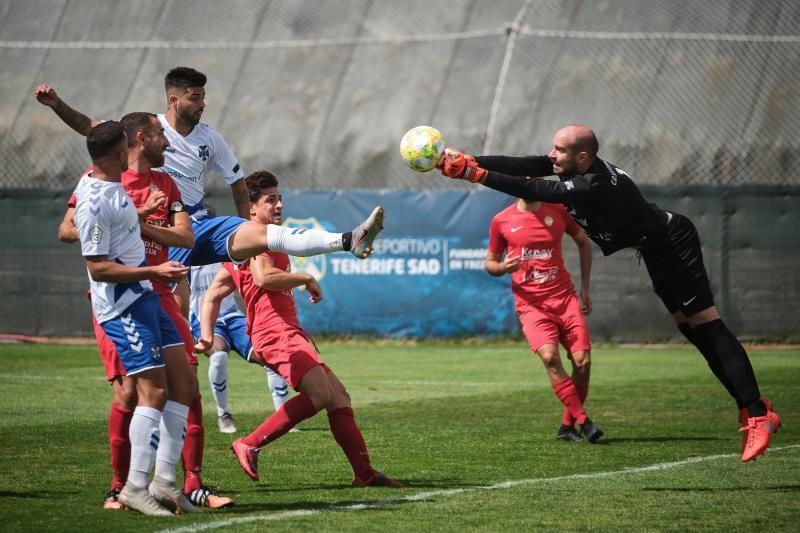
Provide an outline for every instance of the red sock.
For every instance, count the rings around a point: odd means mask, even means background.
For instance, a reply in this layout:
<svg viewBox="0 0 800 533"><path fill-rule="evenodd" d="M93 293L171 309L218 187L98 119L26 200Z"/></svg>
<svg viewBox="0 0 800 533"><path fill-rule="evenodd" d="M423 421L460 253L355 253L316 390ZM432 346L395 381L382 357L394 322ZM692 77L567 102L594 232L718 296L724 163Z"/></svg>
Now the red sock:
<svg viewBox="0 0 800 533"><path fill-rule="evenodd" d="M184 472L184 492L189 493L199 488L202 484L200 476L202 468L202 462L204 447L204 433L201 394L197 394L193 399L188 414L185 440L181 455Z"/></svg>
<svg viewBox="0 0 800 533"><path fill-rule="evenodd" d="M131 446L129 438L129 426L134 412L112 402L108 424L112 472L112 483L111 488L117 488L121 489L124 485L128 475L130 462Z"/></svg>
<svg viewBox="0 0 800 533"><path fill-rule="evenodd" d="M368 451L364 440L354 418L353 410L349 407L343 407L328 413L329 422L331 431L336 441L341 447L350 463L356 477L368 481L376 472L371 465Z"/></svg>
<svg viewBox="0 0 800 533"><path fill-rule="evenodd" d="M566 378L552 386L558 397L564 405L569 413L579 424L583 424L587 416L585 412L576 387L570 378Z"/></svg>
<svg viewBox="0 0 800 533"><path fill-rule="evenodd" d="M588 396L588 386L581 386L575 385L580 400L582 404L585 404L586 399ZM568 410L565 407L562 417L562 425L573 426L576 420L570 415Z"/></svg>
<svg viewBox="0 0 800 533"><path fill-rule="evenodd" d="M286 402L283 406L270 416L257 428L243 439L243 443L249 446L262 447L279 438L300 422L315 415L318 411L308 396L304 394L297 394Z"/></svg>

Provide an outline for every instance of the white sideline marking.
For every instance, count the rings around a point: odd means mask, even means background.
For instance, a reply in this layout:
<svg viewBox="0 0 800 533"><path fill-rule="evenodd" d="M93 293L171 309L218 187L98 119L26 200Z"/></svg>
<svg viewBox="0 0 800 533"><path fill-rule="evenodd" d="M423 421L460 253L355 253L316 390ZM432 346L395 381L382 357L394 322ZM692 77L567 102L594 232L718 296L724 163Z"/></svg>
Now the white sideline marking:
<svg viewBox="0 0 800 533"><path fill-rule="evenodd" d="M485 486L478 486L422 492L404 497L344 506L333 506L326 508L314 508L245 517L239 517L182 527L160 530L160 533L186 533L202 531L255 522L268 522L329 512L337 512L345 510L361 510L393 505L403 502L414 502L426 500L439 496L447 497L470 492L512 488L517 486L559 481L603 478L628 474L635 474L669 469L681 466L731 458L739 458L740 454L720 454L715 455L696 457L674 462L660 463L639 467L630 467L619 470L581 474L574 474L544 478L535 478L505 481ZM770 448L770 453L800 448L800 444Z"/></svg>

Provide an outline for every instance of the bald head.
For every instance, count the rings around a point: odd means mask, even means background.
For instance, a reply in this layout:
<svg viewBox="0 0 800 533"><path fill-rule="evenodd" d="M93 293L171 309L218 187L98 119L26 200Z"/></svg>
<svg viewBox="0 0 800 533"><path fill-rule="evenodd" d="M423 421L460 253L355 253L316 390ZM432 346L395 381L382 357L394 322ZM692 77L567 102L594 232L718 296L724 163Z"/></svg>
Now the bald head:
<svg viewBox="0 0 800 533"><path fill-rule="evenodd" d="M599 149L598 141L594 133L589 127L582 125L569 125L558 130L553 138L553 148L549 155L553 163L555 174L560 176L585 173L591 165Z"/></svg>

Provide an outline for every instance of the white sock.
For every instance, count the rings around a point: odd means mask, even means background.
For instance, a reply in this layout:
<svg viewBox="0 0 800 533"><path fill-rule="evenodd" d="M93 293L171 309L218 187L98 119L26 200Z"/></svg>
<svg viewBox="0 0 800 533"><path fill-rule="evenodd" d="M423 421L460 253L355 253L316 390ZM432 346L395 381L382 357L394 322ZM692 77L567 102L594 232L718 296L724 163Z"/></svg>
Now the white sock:
<svg viewBox="0 0 800 533"><path fill-rule="evenodd" d="M272 395L274 406L276 411L288 401L289 395L288 384L283 377L273 371L269 368L265 367L269 389Z"/></svg>
<svg viewBox="0 0 800 533"><path fill-rule="evenodd" d="M208 376L212 392L217 408L218 417L230 412L228 401L228 390L227 386L228 374L228 353L223 351L219 351L209 355L209 363Z"/></svg>
<svg viewBox="0 0 800 533"><path fill-rule="evenodd" d="M288 228L272 224L268 224L267 229L267 244L270 251L286 253L293 256L304 257L339 251L344 251L342 233L332 233L322 230L303 228Z"/></svg>
<svg viewBox="0 0 800 533"><path fill-rule="evenodd" d="M161 436L156 455L155 475L167 481L176 481L175 469L183 447L186 433L186 422L189 410L189 406L168 400L162 412L160 431Z"/></svg>
<svg viewBox="0 0 800 533"><path fill-rule="evenodd" d="M131 454L129 472L126 483L136 488L143 488L147 485L149 474L153 466L159 444L159 424L162 418L162 413L153 407L137 406L133 413L129 428L129 437L131 444Z"/></svg>

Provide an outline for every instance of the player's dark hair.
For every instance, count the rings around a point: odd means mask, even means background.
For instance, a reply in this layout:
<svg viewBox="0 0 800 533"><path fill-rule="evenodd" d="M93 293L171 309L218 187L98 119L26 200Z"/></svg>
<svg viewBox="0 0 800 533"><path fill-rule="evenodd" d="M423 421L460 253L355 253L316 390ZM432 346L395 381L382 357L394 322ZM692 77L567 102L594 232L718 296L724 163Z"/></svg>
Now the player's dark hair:
<svg viewBox="0 0 800 533"><path fill-rule="evenodd" d="M175 67L168 72L165 77L165 89L168 91L174 88L185 90L191 87L204 87L207 81L206 75L190 67Z"/></svg>
<svg viewBox="0 0 800 533"><path fill-rule="evenodd" d="M107 121L99 124L92 128L87 136L86 141L88 151L93 161L98 161L112 154L121 142L125 141L125 131L120 122L114 121Z"/></svg>
<svg viewBox="0 0 800 533"><path fill-rule="evenodd" d="M264 196L264 190L273 187L278 187L278 181L276 176L270 172L265 170L255 172L249 175L245 179L249 194L249 199L251 203L256 203L260 198Z"/></svg>
<svg viewBox="0 0 800 533"><path fill-rule="evenodd" d="M148 132L152 128L151 120L157 116L155 114L147 112L133 112L127 114L120 119L120 122L124 129L128 140L128 146L130 147L134 145L136 140L136 134L141 131Z"/></svg>

